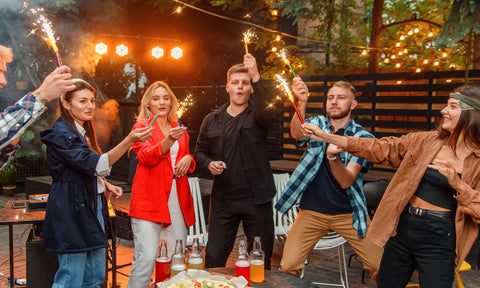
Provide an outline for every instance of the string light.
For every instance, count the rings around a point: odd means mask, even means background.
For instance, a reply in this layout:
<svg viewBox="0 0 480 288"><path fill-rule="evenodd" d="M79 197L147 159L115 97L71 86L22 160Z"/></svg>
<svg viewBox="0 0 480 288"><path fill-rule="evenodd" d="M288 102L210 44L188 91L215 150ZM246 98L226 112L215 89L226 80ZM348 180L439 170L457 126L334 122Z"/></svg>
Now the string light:
<svg viewBox="0 0 480 288"><path fill-rule="evenodd" d="M400 38L400 40L404 40L405 38L405 36L403 34Z"/></svg>
<svg viewBox="0 0 480 288"><path fill-rule="evenodd" d="M367 53L367 50L363 50L361 54L363 55L367 55L368 51Z"/></svg>
<svg viewBox="0 0 480 288"><path fill-rule="evenodd" d="M428 35L428 37L433 37L434 33L433 35L433 32L429 32Z"/></svg>
<svg viewBox="0 0 480 288"><path fill-rule="evenodd" d="M395 83L400 84L402 84L402 82L403 81L399 80Z"/></svg>
<svg viewBox="0 0 480 288"><path fill-rule="evenodd" d="M395 45L396 47L400 47L401 45L400 41L399 43L398 41Z"/></svg>
<svg viewBox="0 0 480 288"><path fill-rule="evenodd" d="M387 58L385 58L384 61L385 63L389 63L389 59Z"/></svg>
<svg viewBox="0 0 480 288"><path fill-rule="evenodd" d="M414 30L414 33L418 33L419 31L418 27L417 29L416 27Z"/></svg>
<svg viewBox="0 0 480 288"><path fill-rule="evenodd" d="M429 63L428 59L425 59L423 62L423 64L428 64Z"/></svg>
<svg viewBox="0 0 480 288"><path fill-rule="evenodd" d="M177 14L180 14L182 11L183 10L181 6L178 6L175 11Z"/></svg>
<svg viewBox="0 0 480 288"><path fill-rule="evenodd" d="M409 32L407 33L409 36L413 35L413 31L409 30L411 31L407 31Z"/></svg>
<svg viewBox="0 0 480 288"><path fill-rule="evenodd" d="M438 66L439 64L438 60L437 62L436 60L433 64L434 66Z"/></svg>
<svg viewBox="0 0 480 288"><path fill-rule="evenodd" d="M420 73L422 70L419 68L418 67L415 71L416 73Z"/></svg>
<svg viewBox="0 0 480 288"><path fill-rule="evenodd" d="M399 64L398 62L395 66L396 68L400 68L401 66L400 62Z"/></svg>

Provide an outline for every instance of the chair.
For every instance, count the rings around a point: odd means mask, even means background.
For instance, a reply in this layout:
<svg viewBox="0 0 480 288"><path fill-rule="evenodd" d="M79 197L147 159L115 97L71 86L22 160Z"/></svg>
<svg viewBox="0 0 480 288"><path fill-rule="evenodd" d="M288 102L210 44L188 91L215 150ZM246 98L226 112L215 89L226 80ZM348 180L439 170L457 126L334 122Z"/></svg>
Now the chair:
<svg viewBox="0 0 480 288"><path fill-rule="evenodd" d="M206 246L208 239L208 234L202 200L202 197L200 187L200 181L198 177L192 177L188 179L194 205L195 219L196 219L195 224L190 227L187 236L187 241L186 246L192 245L193 241L193 238L197 237L199 240L200 246Z"/></svg>
<svg viewBox="0 0 480 288"><path fill-rule="evenodd" d="M341 284L324 283L320 283L313 282L313 284L331 286L336 286L348 288L348 278L344 247L345 239L336 232L330 232L317 242L313 250L324 250L334 248L338 248L339 264L339 268ZM284 215L282 215L274 209L274 217L275 237L279 240L284 240L287 236L293 223L298 214L298 206L295 206ZM278 201L290 177L289 173L283 173L279 174L273 174L277 192L275 196L275 203Z"/></svg>
<svg viewBox="0 0 480 288"><path fill-rule="evenodd" d="M336 232L332 231L320 239L314 247L314 250L325 250L335 248L337 248L339 261L339 266L340 282L339 284L318 282L312 282L313 284L321 286L331 286L349 288L348 281L347 264L345 254L344 245L346 241L343 237Z"/></svg>
<svg viewBox="0 0 480 288"><path fill-rule="evenodd" d="M298 211L297 209L290 209L285 215L279 214L275 208L273 209L274 229L275 237L278 240L285 240L286 235L288 235L289 230L295 219L297 215ZM279 199L290 177L289 173L282 173L280 174L273 174L275 184L277 193L275 195L274 199L274 203L278 202Z"/></svg>

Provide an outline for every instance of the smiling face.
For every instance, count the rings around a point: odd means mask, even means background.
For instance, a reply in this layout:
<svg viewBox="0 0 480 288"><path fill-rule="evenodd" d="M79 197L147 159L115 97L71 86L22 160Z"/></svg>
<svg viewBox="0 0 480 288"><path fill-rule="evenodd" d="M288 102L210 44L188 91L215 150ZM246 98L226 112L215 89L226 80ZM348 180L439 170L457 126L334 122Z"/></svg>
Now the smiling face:
<svg viewBox="0 0 480 288"><path fill-rule="evenodd" d="M328 92L327 96L326 107L326 111L328 116L332 119L342 119L346 117L350 117L350 112L357 106L357 102L349 89L342 87L333 86Z"/></svg>
<svg viewBox="0 0 480 288"><path fill-rule="evenodd" d="M160 118L161 117L167 117L172 107L172 99L169 94L167 90L163 87L160 86L154 90L152 94L150 102L148 103L148 107L153 114L158 114Z"/></svg>
<svg viewBox="0 0 480 288"><path fill-rule="evenodd" d="M250 81L250 77L248 73L244 72L237 72L239 73L234 73L229 76L229 80L226 86L226 90L230 96L230 104L237 106L243 106L247 104L250 96L253 92L253 88Z"/></svg>
<svg viewBox="0 0 480 288"><path fill-rule="evenodd" d="M459 121L462 110L459 103L457 99L453 98L449 98L448 103L447 101L447 106L441 110L441 115L442 113L443 119L442 128L451 133L453 132Z"/></svg>
<svg viewBox="0 0 480 288"><path fill-rule="evenodd" d="M95 97L93 92L87 89L82 89L72 93L72 96L68 102L63 99L62 104L67 111L68 111L72 117L78 124L83 125L87 121L92 121L93 115L95 108Z"/></svg>

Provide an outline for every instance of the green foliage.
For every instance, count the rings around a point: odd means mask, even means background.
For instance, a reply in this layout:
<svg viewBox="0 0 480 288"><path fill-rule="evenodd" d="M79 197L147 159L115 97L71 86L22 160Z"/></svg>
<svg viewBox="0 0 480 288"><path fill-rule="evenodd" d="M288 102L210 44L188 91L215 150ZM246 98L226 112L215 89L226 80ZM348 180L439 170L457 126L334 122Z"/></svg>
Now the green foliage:
<svg viewBox="0 0 480 288"><path fill-rule="evenodd" d="M480 33L480 0L454 0L445 23L441 30L436 42L439 47L450 47L449 43L457 43L463 39L472 31L477 34ZM441 3L449 2L451 1L441 0Z"/></svg>
<svg viewBox="0 0 480 288"><path fill-rule="evenodd" d="M16 185L17 173L17 169L14 163L13 158L9 163L4 166L2 170L0 170L0 182L1 180L3 186L14 186Z"/></svg>

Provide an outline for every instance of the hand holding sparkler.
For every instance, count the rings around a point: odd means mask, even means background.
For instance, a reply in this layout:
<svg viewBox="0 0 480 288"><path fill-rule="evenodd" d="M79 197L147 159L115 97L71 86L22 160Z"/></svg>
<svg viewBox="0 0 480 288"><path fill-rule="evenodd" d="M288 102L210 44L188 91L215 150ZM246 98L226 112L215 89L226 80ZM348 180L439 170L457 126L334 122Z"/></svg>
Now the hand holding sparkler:
<svg viewBox="0 0 480 288"><path fill-rule="evenodd" d="M284 64L288 65L291 72L294 77L297 77L297 75L293 69L290 62L287 57L287 54L285 49L281 49L280 51L276 53L278 57L280 57L284 63Z"/></svg>
<svg viewBox="0 0 480 288"><path fill-rule="evenodd" d="M46 77L42 83L32 94L40 101L45 104L50 101L59 98L63 94L67 92L75 89L72 79L71 70L68 66L62 66L57 68L50 74Z"/></svg>
<svg viewBox="0 0 480 288"><path fill-rule="evenodd" d="M243 65L248 71L248 73L251 78L253 82L257 82L260 78L261 77L259 72L258 69L256 60L254 56L249 53L244 55Z"/></svg>
<svg viewBox="0 0 480 288"><path fill-rule="evenodd" d="M294 97L288 86L288 85L285 79L283 78L278 74L275 75L275 76L281 87L287 95L292 104L299 119L301 123L302 124L306 123L305 122L302 116L295 103Z"/></svg>

